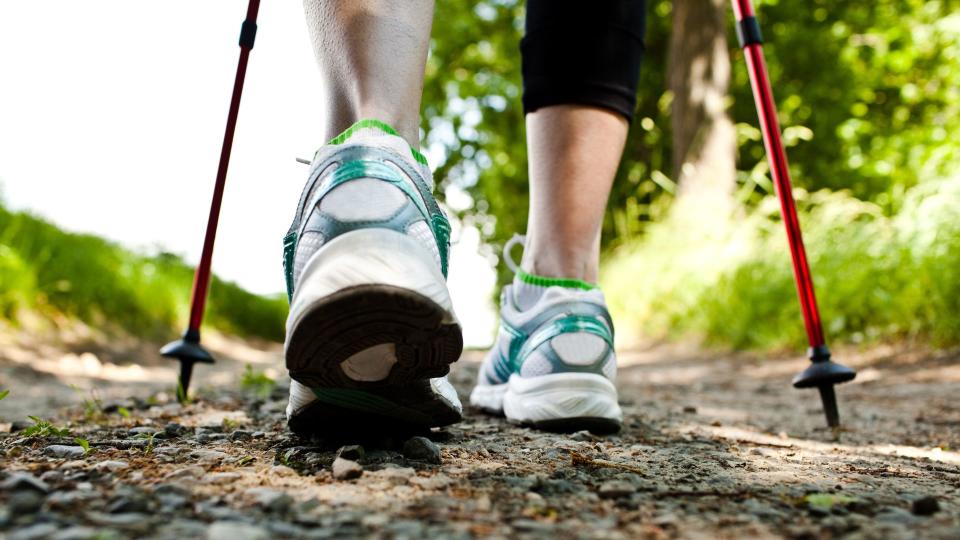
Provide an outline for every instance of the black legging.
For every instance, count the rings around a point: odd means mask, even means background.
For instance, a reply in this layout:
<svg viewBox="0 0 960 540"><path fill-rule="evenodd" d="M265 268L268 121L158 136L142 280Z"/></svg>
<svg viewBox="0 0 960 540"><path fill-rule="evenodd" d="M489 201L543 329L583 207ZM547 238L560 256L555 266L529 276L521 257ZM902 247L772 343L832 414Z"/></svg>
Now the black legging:
<svg viewBox="0 0 960 540"><path fill-rule="evenodd" d="M546 106L564 104L580 104L598 106L621 114L630 121L634 111L645 28L645 0L527 0L526 34L521 43L524 111L528 113Z"/></svg>

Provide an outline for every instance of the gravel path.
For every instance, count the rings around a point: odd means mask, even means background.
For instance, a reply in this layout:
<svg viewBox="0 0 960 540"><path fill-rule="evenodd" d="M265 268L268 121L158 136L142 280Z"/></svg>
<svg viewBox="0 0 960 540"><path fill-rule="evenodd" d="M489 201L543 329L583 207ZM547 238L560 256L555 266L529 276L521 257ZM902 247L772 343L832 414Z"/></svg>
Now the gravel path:
<svg viewBox="0 0 960 540"><path fill-rule="evenodd" d="M284 430L285 383L261 400L227 383L185 407L165 401L152 386L137 383L137 399L103 401L100 406L60 412L54 426L70 425L71 435L26 436L30 422L7 423L0 437L0 539L201 538L219 539L384 537L389 538L960 538L960 353L879 348L845 355L843 360L861 370L858 382L839 388L845 430L825 430L815 393L790 390L788 379L804 365L805 359L760 360L744 356L718 357L674 346L623 354L619 389L628 421L619 436L540 434L470 410L463 424L411 438L356 440L304 440ZM462 396L466 396L481 355L468 352L451 374ZM22 364L1 382L15 391L0 404L0 417L9 420L7 401L16 399L15 374ZM77 444L76 436L89 441L89 452Z"/></svg>

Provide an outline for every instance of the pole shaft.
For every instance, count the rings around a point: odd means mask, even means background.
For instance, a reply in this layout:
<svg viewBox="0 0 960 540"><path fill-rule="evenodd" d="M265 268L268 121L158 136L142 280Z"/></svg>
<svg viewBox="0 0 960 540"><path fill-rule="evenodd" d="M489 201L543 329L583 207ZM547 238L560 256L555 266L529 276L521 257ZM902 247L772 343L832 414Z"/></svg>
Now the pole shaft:
<svg viewBox="0 0 960 540"><path fill-rule="evenodd" d="M240 45L241 49L233 89L220 158L201 256L195 273L191 295L191 307L188 330L198 332L202 321L210 279L212 257L229 161L231 153L248 60L251 48ZM255 23L258 12L260 0L249 0L246 20Z"/></svg>
<svg viewBox="0 0 960 540"><path fill-rule="evenodd" d="M793 264L795 281L810 346L814 347L825 344L824 335L810 270L804 245L789 175L788 164L781 137L776 108L768 77L762 48L759 43L749 43L743 47L752 89L763 135L764 144L776 191L779 198ZM738 23L746 17L754 17L754 11L750 0L732 0L734 12Z"/></svg>

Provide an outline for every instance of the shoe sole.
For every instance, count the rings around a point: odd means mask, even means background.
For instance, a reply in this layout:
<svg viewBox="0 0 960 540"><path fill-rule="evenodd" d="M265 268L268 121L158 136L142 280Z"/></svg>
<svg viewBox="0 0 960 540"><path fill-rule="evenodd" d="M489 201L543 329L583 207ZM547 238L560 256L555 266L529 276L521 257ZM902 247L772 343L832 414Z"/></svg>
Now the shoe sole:
<svg viewBox="0 0 960 540"><path fill-rule="evenodd" d="M527 378L513 375L508 383L500 385L477 386L471 394L470 404L485 411L503 414L510 422L546 431L567 433L586 430L596 434L611 434L620 431L622 424L622 411L617 402L617 392L613 384L601 375L578 373L561 373Z"/></svg>
<svg viewBox="0 0 960 540"><path fill-rule="evenodd" d="M314 303L306 314L302 315L287 339L286 364L292 378L311 388L341 388L364 389L399 386L409 382L444 376L449 372L449 365L460 357L462 350L462 334L459 325L446 323L447 312L428 298L412 291L389 285L359 285L330 295ZM395 362L384 379L373 381L354 380L343 371L342 363L356 354L383 344L393 344L395 348Z"/></svg>
<svg viewBox="0 0 960 540"><path fill-rule="evenodd" d="M289 419L290 428L298 432L355 428L374 429L378 426L401 428L443 426L461 420L461 410L433 390L429 379L445 376L462 351L462 335L443 277L432 254L418 240L389 229L361 229L340 235L316 250L303 268L291 305L285 344L285 359L291 378L310 388L318 398ZM384 374L372 380L352 377L343 370L359 354L366 357L365 368Z"/></svg>
<svg viewBox="0 0 960 540"><path fill-rule="evenodd" d="M293 432L300 434L319 433L350 439L412 434L424 432L431 428L454 424L462 420L462 412L432 388L429 381L417 381L402 386L365 390L339 388L313 389L317 399L289 418L288 425Z"/></svg>

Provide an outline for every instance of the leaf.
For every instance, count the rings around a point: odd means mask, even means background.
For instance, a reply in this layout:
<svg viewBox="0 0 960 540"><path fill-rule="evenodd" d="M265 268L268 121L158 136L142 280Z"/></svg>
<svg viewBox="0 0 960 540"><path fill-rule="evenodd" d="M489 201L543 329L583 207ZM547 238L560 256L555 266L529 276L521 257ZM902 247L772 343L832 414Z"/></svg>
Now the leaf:
<svg viewBox="0 0 960 540"><path fill-rule="evenodd" d="M0 391L0 400L2 400L8 396L10 392L9 390L2 390L4 391Z"/></svg>
<svg viewBox="0 0 960 540"><path fill-rule="evenodd" d="M91 449L90 446L89 441L83 438L78 437L74 439L77 444L83 448L85 455L89 453Z"/></svg>
<svg viewBox="0 0 960 540"><path fill-rule="evenodd" d="M119 414L124 418L129 418L130 416L130 412L127 408L120 406L117 410L118 414Z"/></svg>
<svg viewBox="0 0 960 540"><path fill-rule="evenodd" d="M813 494L809 494L804 497L804 500L808 505L826 510L830 510L834 505L845 505L853 502L857 499L841 494L817 493Z"/></svg>

